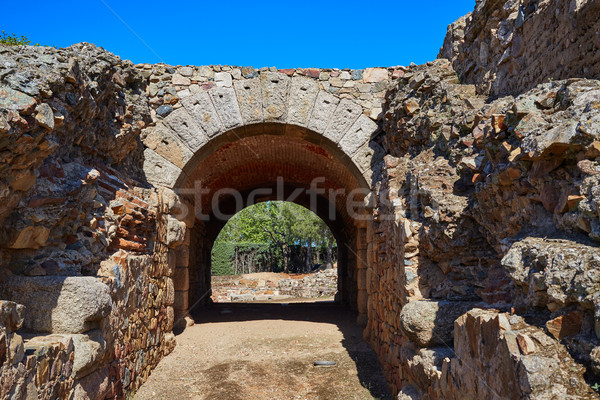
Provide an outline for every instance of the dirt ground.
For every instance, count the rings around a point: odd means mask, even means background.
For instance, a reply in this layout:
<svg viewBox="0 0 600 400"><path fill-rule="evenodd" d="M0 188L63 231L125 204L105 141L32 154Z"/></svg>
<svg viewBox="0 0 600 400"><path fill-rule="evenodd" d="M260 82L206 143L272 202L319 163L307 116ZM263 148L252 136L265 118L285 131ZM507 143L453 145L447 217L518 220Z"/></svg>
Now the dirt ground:
<svg viewBox="0 0 600 400"><path fill-rule="evenodd" d="M354 323L354 314L330 302L317 303L269 304L218 304L203 310L195 317L196 323L177 336L177 348L161 362L135 396L135 400L152 399L255 400L263 399L284 400L309 400L390 399L387 386L374 352L361 338L363 330ZM334 367L314 367L314 361L336 361Z"/></svg>

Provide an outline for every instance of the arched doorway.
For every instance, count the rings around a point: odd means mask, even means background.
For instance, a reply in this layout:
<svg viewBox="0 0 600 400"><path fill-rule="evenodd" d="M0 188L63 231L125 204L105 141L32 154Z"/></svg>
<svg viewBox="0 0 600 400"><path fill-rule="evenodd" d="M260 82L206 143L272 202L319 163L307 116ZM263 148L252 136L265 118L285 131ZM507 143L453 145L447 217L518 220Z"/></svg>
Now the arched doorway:
<svg viewBox="0 0 600 400"><path fill-rule="evenodd" d="M322 218L335 233L340 251L338 264L340 301L359 311L360 320L365 322L367 310L365 221L367 214L363 201L371 189L372 177L381 160L381 149L371 139L379 127L364 114L368 111L351 99L338 97L324 90L317 80L265 71L258 77L234 82L234 87L215 87L183 99L183 107L174 111L142 135L145 146L144 165L148 181L155 185L172 188L186 205L193 216L188 218L188 231L185 242L177 251L174 279L176 314L182 315L190 308L205 303L210 293L210 249L218 233L229 217L249 204L266 200L285 200L306 206Z"/></svg>
<svg viewBox="0 0 600 400"><path fill-rule="evenodd" d="M210 153L186 174L186 178L175 190L194 211L195 225L190 229L187 268L188 283L175 282L177 291L175 308L179 313L207 302L210 295L210 253L215 239L229 218L248 205L267 200L290 201L308 208L324 220L333 232L338 244L338 284L339 302L358 310L357 264L357 251L358 226L364 214L362 201L368 190L362 176L353 170L353 165L335 156L323 146L294 135L274 135L267 132L261 134L230 140Z"/></svg>

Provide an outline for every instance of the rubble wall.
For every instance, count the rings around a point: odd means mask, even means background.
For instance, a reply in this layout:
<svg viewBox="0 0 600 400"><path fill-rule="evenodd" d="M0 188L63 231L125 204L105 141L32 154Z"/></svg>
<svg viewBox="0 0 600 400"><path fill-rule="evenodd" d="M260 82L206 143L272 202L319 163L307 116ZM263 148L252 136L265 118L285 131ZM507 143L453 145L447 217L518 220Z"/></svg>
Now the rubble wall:
<svg viewBox="0 0 600 400"><path fill-rule="evenodd" d="M386 150L384 174L371 202L374 218L368 231L369 251L368 258L369 318L365 336L377 350L393 390L408 398L439 399L468 398L596 398L589 386L598 380L598 278L598 196L600 127L600 81L577 79L542 84L521 95L490 101L478 94L474 85L460 84L450 61L442 59L411 68L388 93L382 143ZM534 336L522 332L515 343L513 328L487 322L503 312ZM510 379L522 385L510 392L503 391L504 382ZM490 317L469 319L476 309L487 309ZM567 378L558 372L567 368L574 372ZM492 339L506 344L491 346ZM510 374L500 381L495 380L502 374Z"/></svg>
<svg viewBox="0 0 600 400"><path fill-rule="evenodd" d="M286 84L308 82L313 98L319 92L331 106L319 126L324 129L338 107L347 128L356 121L358 139L368 141L369 130L378 128L372 120L379 117L388 82L402 74L399 68L369 68L364 70L314 69L275 70L217 66L193 67L142 64L136 66L88 43L61 49L38 47L1 47L0 103L1 167L0 188L0 298L18 307L18 324L3 331L0 350L9 355L2 359L2 397L24 398L29 397L122 398L133 393L144 382L154 365L174 347L173 328L197 301L189 293L205 288L210 271L199 267L200 278L188 270L194 258L188 248L204 235L202 223L194 223L193 205L185 207L177 195L163 186L172 186L177 178L149 160L152 154L169 154L184 149L186 157L192 154L191 136L204 136L206 126L191 122L183 103L202 113L196 101L209 99L200 105L213 107L210 96L221 98L233 91L234 82L268 83L267 75ZM231 100L212 110L211 116L228 117ZM174 141L166 126L185 138ZM274 105L277 112L288 107L285 101ZM285 91L275 93L287 100ZM313 110L306 98L303 104Z"/></svg>
<svg viewBox="0 0 600 400"><path fill-rule="evenodd" d="M188 246L202 243L203 226L183 217L181 199L173 192L148 182L175 182L150 156L164 154L179 160L193 156L194 123L185 108L214 111L201 128L219 131L235 125L211 126L212 116L230 116L228 104L216 110L208 92L225 95L242 82L275 73L269 106L285 115L286 82L310 80L308 86L334 103L321 123L324 130L337 109L347 129L357 120L356 134L368 142L362 158L373 192L364 202L373 219L357 223L357 243L345 257L356 261L357 268L350 271L361 322L366 322L365 337L377 351L393 391L402 399L517 398L571 399L596 398L590 386L600 381L600 302L599 298L600 184L600 86L598 64L598 1L479 2L474 12L451 26L439 59L421 66L343 70L243 68L225 66L191 67L142 64L136 66L88 43L66 48L0 47L0 390L3 398L122 398L135 392L153 368L174 346L173 326L188 308L190 283L207 283L207 270L189 270L196 261ZM373 158L384 149L383 164ZM181 171L182 165L171 164L169 171Z"/></svg>
<svg viewBox="0 0 600 400"><path fill-rule="evenodd" d="M151 119L146 96L146 83L132 65L93 45L82 44L66 49L23 47L1 47L2 81L0 88L1 177L0 246L1 273L0 298L13 301L3 301L0 335L1 398L122 398L143 383L152 368L175 345L172 330L174 293L167 248L174 245L186 231L170 232L170 210L162 192L148 185L140 168L143 149L137 136Z"/></svg>

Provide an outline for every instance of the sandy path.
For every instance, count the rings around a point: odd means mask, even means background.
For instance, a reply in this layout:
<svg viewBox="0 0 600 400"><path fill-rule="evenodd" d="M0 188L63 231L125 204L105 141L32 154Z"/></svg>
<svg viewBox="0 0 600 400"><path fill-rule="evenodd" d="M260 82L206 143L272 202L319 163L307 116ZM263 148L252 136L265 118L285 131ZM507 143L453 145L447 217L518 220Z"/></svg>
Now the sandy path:
<svg viewBox="0 0 600 400"><path fill-rule="evenodd" d="M202 312L197 318L197 323L177 336L177 346L173 353L166 357L152 373L149 379L138 392L135 399L203 399L207 400L302 399L346 400L353 399L389 399L387 387L374 353L361 339L361 329L354 324L354 315L332 304L322 303L305 304L220 304ZM327 368L312 366L315 360L330 360L338 362L336 366Z"/></svg>

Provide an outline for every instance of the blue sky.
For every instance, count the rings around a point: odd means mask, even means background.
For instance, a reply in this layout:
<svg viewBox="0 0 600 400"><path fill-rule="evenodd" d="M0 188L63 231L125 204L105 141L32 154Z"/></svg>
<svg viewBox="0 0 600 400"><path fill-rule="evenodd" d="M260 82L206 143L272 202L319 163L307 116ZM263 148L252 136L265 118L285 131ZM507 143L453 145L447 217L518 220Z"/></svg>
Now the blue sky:
<svg viewBox="0 0 600 400"><path fill-rule="evenodd" d="M399 0L373 2L352 0L320 2L300 1L174 1L81 0L77 1L5 1L0 17L0 30L26 36L33 42L63 47L83 41L94 43L124 58L136 62L163 62L174 65L251 65L255 67L274 66L280 68L309 67L332 68L358 68L381 66L407 65L411 62L422 63L435 58L443 42L447 25L474 8L475 0L435 1L424 2Z"/></svg>

